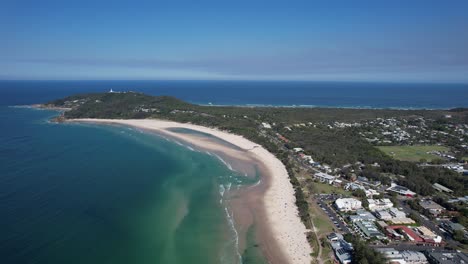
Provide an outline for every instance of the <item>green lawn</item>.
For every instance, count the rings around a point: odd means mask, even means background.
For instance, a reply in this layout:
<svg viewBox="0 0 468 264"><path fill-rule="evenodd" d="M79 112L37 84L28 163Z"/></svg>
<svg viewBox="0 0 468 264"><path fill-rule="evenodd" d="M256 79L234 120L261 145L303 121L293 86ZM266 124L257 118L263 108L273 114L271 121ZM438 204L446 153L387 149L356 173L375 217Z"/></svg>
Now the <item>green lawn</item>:
<svg viewBox="0 0 468 264"><path fill-rule="evenodd" d="M322 194L320 193L329 194L335 193L340 194L349 195L352 193L348 191L347 191L342 188L333 186L329 184L325 183L318 182L314 182L313 185L313 192L315 193Z"/></svg>
<svg viewBox="0 0 468 264"><path fill-rule="evenodd" d="M416 146L379 146L378 148L385 153L390 156L396 159L400 160L416 162L420 161L421 159L425 159L428 161L438 158L436 155L429 154L426 152L433 151L447 151L450 149L444 146L432 145L418 145Z"/></svg>

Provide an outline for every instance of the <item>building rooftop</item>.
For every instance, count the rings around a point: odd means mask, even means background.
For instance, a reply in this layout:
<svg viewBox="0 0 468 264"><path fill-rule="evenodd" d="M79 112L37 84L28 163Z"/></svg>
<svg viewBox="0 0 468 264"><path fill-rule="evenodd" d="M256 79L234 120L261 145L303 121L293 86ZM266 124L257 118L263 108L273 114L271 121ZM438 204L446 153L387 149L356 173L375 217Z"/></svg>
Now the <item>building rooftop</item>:
<svg viewBox="0 0 468 264"><path fill-rule="evenodd" d="M361 230L361 231L365 236L369 238L376 237L383 237L383 235L378 229L373 222L369 221L359 221L354 224Z"/></svg>
<svg viewBox="0 0 468 264"><path fill-rule="evenodd" d="M421 200L419 204L425 209L430 210L444 210L445 208L440 205L429 199L424 199L426 200Z"/></svg>
<svg viewBox="0 0 468 264"><path fill-rule="evenodd" d="M405 235L406 234L409 239L409 240L417 242L423 242L424 240L412 230L409 227L400 225L395 225L397 226L391 226L387 227L390 228L394 230L398 229L402 231Z"/></svg>
<svg viewBox="0 0 468 264"><path fill-rule="evenodd" d="M436 183L434 185L433 183L433 188L439 191L444 192L452 193L453 191L450 189L440 184Z"/></svg>
<svg viewBox="0 0 468 264"><path fill-rule="evenodd" d="M423 253L415 251L408 251L404 250L406 251L401 251L401 254L403 258L406 262L413 263L428 263L426 256Z"/></svg>
<svg viewBox="0 0 468 264"><path fill-rule="evenodd" d="M376 219L374 215L373 215L369 212L365 210L361 209L360 209L356 211L356 215L350 215L349 218L351 222L362 221L375 221Z"/></svg>
<svg viewBox="0 0 468 264"><path fill-rule="evenodd" d="M430 251L428 252L427 253L428 258L430 261L430 263L445 264L457 264L468 263L468 256L466 253L454 252L444 252L434 251Z"/></svg>
<svg viewBox="0 0 468 264"><path fill-rule="evenodd" d="M407 188L402 186L397 185L393 183L392 182L391 187L390 187L386 190L389 191L395 192L402 195L413 196L417 193L413 192Z"/></svg>
<svg viewBox="0 0 468 264"><path fill-rule="evenodd" d="M315 176L316 177L317 177L328 180L335 180L336 178L336 177L325 173L319 172L318 172L314 174Z"/></svg>

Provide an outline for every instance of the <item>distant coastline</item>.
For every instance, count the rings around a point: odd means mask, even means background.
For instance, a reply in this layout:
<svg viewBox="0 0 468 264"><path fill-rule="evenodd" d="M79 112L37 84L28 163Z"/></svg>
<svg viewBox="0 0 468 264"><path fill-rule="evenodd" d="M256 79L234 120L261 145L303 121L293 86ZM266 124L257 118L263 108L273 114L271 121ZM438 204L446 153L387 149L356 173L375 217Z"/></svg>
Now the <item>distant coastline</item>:
<svg viewBox="0 0 468 264"><path fill-rule="evenodd" d="M442 110L457 107L468 107L468 84L458 83L403 83L367 82L283 81L195 81L187 80L183 81L167 80L140 81L136 80L108 81L103 80L99 81L0 81L0 105L11 104L21 105L45 102L72 94L106 92L111 88L117 91L127 91L131 90L152 95L169 95L191 103L206 105L235 106L277 106L292 107L296 106L309 107L374 109L435 109Z"/></svg>

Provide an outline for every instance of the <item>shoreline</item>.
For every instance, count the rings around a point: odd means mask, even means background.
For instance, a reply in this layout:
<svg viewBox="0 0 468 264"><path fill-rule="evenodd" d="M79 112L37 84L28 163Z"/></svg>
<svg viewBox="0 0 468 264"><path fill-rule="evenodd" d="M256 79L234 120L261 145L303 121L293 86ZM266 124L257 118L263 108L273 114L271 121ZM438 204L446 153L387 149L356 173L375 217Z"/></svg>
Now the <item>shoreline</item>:
<svg viewBox="0 0 468 264"><path fill-rule="evenodd" d="M209 151L228 159L234 167L241 167L247 163L254 166L258 166L262 176L261 183L245 188L241 188L236 195L242 198L230 200L236 214L234 216L235 222L241 226L239 232L243 234L244 239L249 227L256 223L258 229L257 236L260 248L265 258L271 263L310 263L312 259L310 255L311 250L306 237L306 228L299 218L295 200L294 191L285 167L276 157L261 146L243 137L215 129L186 123L179 123L171 121L152 119L142 119L138 120L132 119L72 119L65 122L70 122L125 125L156 133L185 142L196 147ZM175 128L187 129L208 134L214 137L213 139L190 134L170 131ZM222 144L222 140L237 147L238 149ZM240 248L245 247L245 241L241 241Z"/></svg>

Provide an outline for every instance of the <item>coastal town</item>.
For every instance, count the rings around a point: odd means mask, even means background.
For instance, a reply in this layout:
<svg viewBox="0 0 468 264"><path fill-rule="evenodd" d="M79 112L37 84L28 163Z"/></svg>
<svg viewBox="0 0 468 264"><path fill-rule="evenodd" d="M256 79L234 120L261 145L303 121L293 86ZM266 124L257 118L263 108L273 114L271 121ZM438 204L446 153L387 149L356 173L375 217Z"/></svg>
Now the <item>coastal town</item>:
<svg viewBox="0 0 468 264"><path fill-rule="evenodd" d="M328 130L358 129L358 133L363 139L393 158L415 163L421 167L448 170L468 178L467 150L468 132L468 124L435 124L435 120L427 120L422 117L409 118L379 118L358 122L329 122L288 124L282 128L263 121L258 128L274 142L290 154L292 163L299 178L301 188L307 198L311 233L309 237L318 263L358 263L352 259L358 255L353 244L363 240L368 249L379 253L387 263L468 263L467 205L466 186L462 186L462 192L453 190L440 183L433 183L430 194L418 192L397 184L398 178L405 176L379 173L377 177L367 178L366 168L379 169L380 163L366 164L358 160L339 166L323 163L315 159L313 151L308 150L289 139L287 135L295 130L322 127ZM451 120L451 115L444 115L444 119Z"/></svg>

